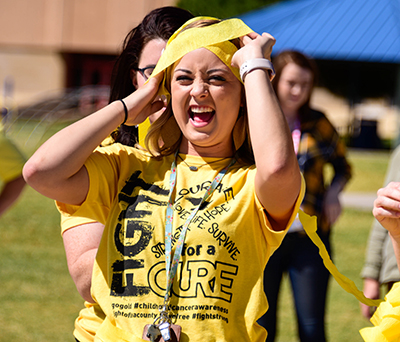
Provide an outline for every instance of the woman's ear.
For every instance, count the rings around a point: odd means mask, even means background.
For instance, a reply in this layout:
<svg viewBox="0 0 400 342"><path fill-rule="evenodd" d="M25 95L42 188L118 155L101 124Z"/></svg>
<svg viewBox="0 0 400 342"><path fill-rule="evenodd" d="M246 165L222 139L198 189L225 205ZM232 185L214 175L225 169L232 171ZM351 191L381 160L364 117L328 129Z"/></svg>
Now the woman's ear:
<svg viewBox="0 0 400 342"><path fill-rule="evenodd" d="M132 83L136 90L138 88L137 77L137 71L136 71L133 69L131 69L130 72L130 76Z"/></svg>

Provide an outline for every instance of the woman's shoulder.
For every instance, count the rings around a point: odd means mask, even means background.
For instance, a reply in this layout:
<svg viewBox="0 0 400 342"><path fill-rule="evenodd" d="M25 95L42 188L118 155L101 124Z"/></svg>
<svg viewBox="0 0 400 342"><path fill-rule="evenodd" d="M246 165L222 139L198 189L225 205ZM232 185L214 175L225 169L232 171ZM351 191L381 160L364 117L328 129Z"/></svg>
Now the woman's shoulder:
<svg viewBox="0 0 400 342"><path fill-rule="evenodd" d="M118 169L123 170L127 169L132 170L137 170L160 169L158 170L170 169L174 156L173 154L160 157L155 157L146 150L140 147L135 147L124 145L120 143L114 143L108 146L99 147L95 150L90 159L100 166L104 164L109 164Z"/></svg>
<svg viewBox="0 0 400 342"><path fill-rule="evenodd" d="M228 172L229 172L235 175L235 177L242 178L242 177L246 177L247 178L250 174L254 174L255 175L257 169L255 164L250 164L243 162L239 160L236 160L234 164L231 167Z"/></svg>
<svg viewBox="0 0 400 342"><path fill-rule="evenodd" d="M148 160L151 158L151 154L145 150L140 148L141 147L135 147L124 145L120 143L112 143L112 144L105 146L100 146L94 151L102 154L113 155L123 156L124 155L134 157L143 160Z"/></svg>
<svg viewBox="0 0 400 342"><path fill-rule="evenodd" d="M336 132L336 130L333 124L332 123L324 113L318 110L312 109L310 108L303 116L301 121L302 129L303 130L318 130L323 129L324 131L331 132Z"/></svg>
<svg viewBox="0 0 400 342"><path fill-rule="evenodd" d="M85 163L85 166L97 169L100 173L104 172L108 173L120 170L117 172L122 172L122 170L135 169L143 169L147 163L148 164L151 158L150 154L144 151L134 147L128 146L118 143L114 143L109 145L97 147Z"/></svg>
<svg viewBox="0 0 400 342"><path fill-rule="evenodd" d="M324 113L320 111L315 109L310 108L303 114L304 122L313 122L321 120L327 120L329 121Z"/></svg>

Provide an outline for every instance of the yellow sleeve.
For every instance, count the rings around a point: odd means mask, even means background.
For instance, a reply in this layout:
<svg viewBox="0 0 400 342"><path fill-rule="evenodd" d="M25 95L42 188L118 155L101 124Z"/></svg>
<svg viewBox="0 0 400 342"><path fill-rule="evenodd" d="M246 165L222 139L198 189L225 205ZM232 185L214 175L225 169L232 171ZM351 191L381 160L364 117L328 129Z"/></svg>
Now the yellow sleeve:
<svg viewBox="0 0 400 342"><path fill-rule="evenodd" d="M111 208L114 199L117 192L118 167L111 157L106 154L96 151L88 160L85 165L89 175L90 184L88 194L86 200L80 205L72 205L63 203L56 201L57 208L61 214L61 232L63 233L70 228L87 223L98 222L105 224Z"/></svg>
<svg viewBox="0 0 400 342"><path fill-rule="evenodd" d="M4 133L0 131L0 180L5 183L9 182L16 178L22 174L22 169L26 161L25 157L13 143L6 137Z"/></svg>

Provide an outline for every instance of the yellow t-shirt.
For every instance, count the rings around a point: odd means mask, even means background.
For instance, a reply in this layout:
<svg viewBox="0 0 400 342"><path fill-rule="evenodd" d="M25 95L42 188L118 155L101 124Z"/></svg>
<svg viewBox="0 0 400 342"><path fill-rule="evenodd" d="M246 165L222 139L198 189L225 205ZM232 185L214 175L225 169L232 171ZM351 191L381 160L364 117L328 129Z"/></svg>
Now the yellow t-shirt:
<svg viewBox="0 0 400 342"><path fill-rule="evenodd" d="M61 230L61 234L62 234L67 230L76 226L82 225L85 224L97 222L97 221L86 216L86 217L75 215L64 215L61 211L61 224L60 222ZM101 146L108 146L116 142L114 140L111 136L108 136L107 138L102 141ZM91 208L87 208L88 211Z"/></svg>
<svg viewBox="0 0 400 342"><path fill-rule="evenodd" d="M0 181L6 183L13 180L19 176L21 177L22 169L26 161L25 157L13 143L12 141L7 138L5 134L0 127Z"/></svg>
<svg viewBox="0 0 400 342"><path fill-rule="evenodd" d="M80 217L89 217L100 222L108 218L94 267L92 282L92 296L99 304L107 319L96 335L95 341L141 341L144 326L153 322L159 313L158 306L162 304L166 289L164 247L165 216L168 199L170 171L173 155L157 160L136 149L116 144L98 149L89 159L85 165L89 173L90 187L86 201L79 207L59 204L59 208L69 215ZM245 167L236 162L229 170L211 197L194 217L187 233L180 264L172 287L171 306L175 323L182 327L181 341L265 341L266 331L255 323L268 307L262 284L263 270L270 256L280 244L286 232L272 232L263 208L256 197L254 189L255 167ZM200 167L197 172L190 171L186 164L178 159L176 189L174 195L173 241L177 238L186 218L199 202L213 179L229 161L225 160ZM202 165L217 159L189 156L182 156L189 165ZM304 194L304 183L288 227L295 217Z"/></svg>
<svg viewBox="0 0 400 342"><path fill-rule="evenodd" d="M98 304L94 303L85 302L85 307L79 313L79 315L75 321L75 329L73 333L74 337L80 342L90 342L94 341L94 337L104 320L105 316Z"/></svg>

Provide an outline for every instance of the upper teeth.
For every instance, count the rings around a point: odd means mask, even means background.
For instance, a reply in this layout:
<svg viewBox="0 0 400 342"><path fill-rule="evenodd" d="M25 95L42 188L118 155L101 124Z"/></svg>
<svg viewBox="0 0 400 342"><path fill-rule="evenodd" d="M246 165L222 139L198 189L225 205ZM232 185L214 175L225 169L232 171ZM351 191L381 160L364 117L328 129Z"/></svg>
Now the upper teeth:
<svg viewBox="0 0 400 342"><path fill-rule="evenodd" d="M191 111L196 113L211 112L213 111L213 109L209 107L193 107L192 106Z"/></svg>

